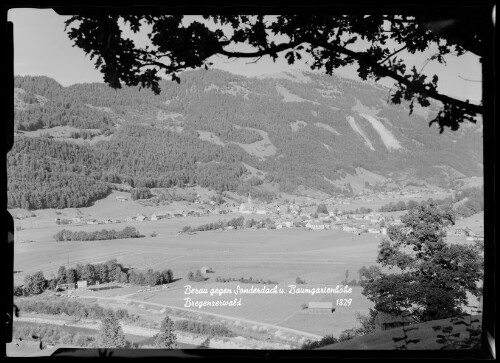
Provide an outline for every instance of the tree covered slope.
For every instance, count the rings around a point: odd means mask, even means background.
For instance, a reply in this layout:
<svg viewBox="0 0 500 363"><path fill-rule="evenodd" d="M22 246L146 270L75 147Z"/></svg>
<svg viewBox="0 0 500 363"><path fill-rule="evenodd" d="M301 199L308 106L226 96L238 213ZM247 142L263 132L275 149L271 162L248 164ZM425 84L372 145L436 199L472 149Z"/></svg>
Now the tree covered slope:
<svg viewBox="0 0 500 363"><path fill-rule="evenodd" d="M387 104L389 89L338 77L298 71L262 77L248 78L217 70L184 72L180 84L166 80L161 86L162 92L158 96L149 90L132 87L115 90L104 84L79 84L64 88L49 77L15 77L15 146L8 156L9 205L34 208L74 206L83 206L107 194L108 183L126 183L134 187L165 187L198 184L219 191L227 190L245 192L261 183L272 183L285 192L295 192L299 186L319 190L334 195L352 193L349 184L340 182L347 176L354 174L359 167L385 177L413 177L435 182L451 179L456 175L465 176L482 175L482 129L480 123L466 125L456 132L448 131L440 135L438 128L427 125L439 108L435 105L425 109L416 109L411 117L406 107ZM249 185L247 168L243 164L261 171L261 175ZM52 133L58 127L66 128L66 135Z"/></svg>

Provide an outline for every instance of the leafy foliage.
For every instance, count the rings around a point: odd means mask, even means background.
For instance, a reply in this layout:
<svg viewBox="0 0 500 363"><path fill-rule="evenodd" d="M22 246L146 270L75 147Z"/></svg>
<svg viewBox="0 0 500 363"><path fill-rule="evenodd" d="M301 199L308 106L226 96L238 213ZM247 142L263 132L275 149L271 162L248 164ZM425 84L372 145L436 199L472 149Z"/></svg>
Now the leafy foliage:
<svg viewBox="0 0 500 363"><path fill-rule="evenodd" d="M467 303L467 291L477 296L482 293L478 284L483 278L483 257L480 249L475 245L447 244L444 239L445 235L444 228L454 222L454 217L449 211L437 209L434 205L416 207L401 218L403 227L390 226L388 230L389 239L380 242L377 260L385 268L397 268L401 273L385 273L377 266L362 268L360 272L364 295L374 302L376 310L397 315L404 311L409 311L420 321L436 320L455 316L460 313L460 306Z"/></svg>
<svg viewBox="0 0 500 363"><path fill-rule="evenodd" d="M210 324L189 320L177 320L173 326L175 330L178 330L192 333L199 334L207 335L211 337L217 337L215 336L226 337L233 337L237 335L225 326L220 324Z"/></svg>
<svg viewBox="0 0 500 363"><path fill-rule="evenodd" d="M164 72L179 84L180 79L177 73L189 68L207 68L211 65L209 58L216 55L232 58L260 58L268 56L275 60L281 56L291 64L306 54L312 57L311 69L322 69L330 76L337 67L356 64L359 77L364 80L389 77L396 81L396 90L391 96L391 102L399 103L403 100L410 101L410 114L415 103L427 108L430 98L442 102L444 106L433 122L437 122L440 128L451 127L455 131L464 120L472 121L474 116L483 112L481 106L444 95L438 91L438 78L435 74L430 80L414 67L409 70L399 53L403 50L410 53L421 52L429 48L438 48L429 60L438 63L445 63L445 56L454 53L457 57L469 52L481 57L484 33L482 25L489 20L490 13L479 8L470 8L460 13L450 22L442 23L451 16L435 9L422 15L362 14L339 15L323 14L309 14L281 15L271 19L262 15L204 15L205 22L198 21L184 22L184 15L167 15L152 13L141 15L105 15L102 10L95 14L75 15L66 22L66 29L70 39L95 61L95 67L103 73L105 82L114 88L121 88L122 83L131 86L141 85L152 89L156 94L160 93L160 72ZM121 21L137 33L146 25L153 28L148 35L151 44L147 47L139 47L129 39L124 39L119 25ZM234 51L234 47L241 44L249 45L252 50L244 52ZM360 40L370 44L361 52L356 47ZM279 36L282 41L275 43L272 36Z"/></svg>
<svg viewBox="0 0 500 363"><path fill-rule="evenodd" d="M129 346L129 342L125 338L122 328L119 323L119 321L113 312L107 312L102 319L100 328L96 343L99 348L125 348Z"/></svg>
<svg viewBox="0 0 500 363"><path fill-rule="evenodd" d="M162 320L159 333L154 337L154 344L156 348L165 349L175 349L177 344L177 338L174 332L174 324L172 320L167 316Z"/></svg>
<svg viewBox="0 0 500 363"><path fill-rule="evenodd" d="M56 233L54 237L56 241L85 241L108 240L117 239L136 238L145 237L133 227L126 227L121 231L109 230L103 229L99 231L88 232L82 231L72 231L64 229Z"/></svg>
<svg viewBox="0 0 500 363"><path fill-rule="evenodd" d="M418 206L431 205L439 206L445 208L451 208L456 203L464 201L465 202L453 207L457 215L464 217L468 217L484 210L484 187L474 187L466 188L455 193L455 195L440 199L434 199L430 198L419 203L410 199L408 202L400 201L396 203L391 202L379 208L379 212L387 212L409 210Z"/></svg>
<svg viewBox="0 0 500 363"><path fill-rule="evenodd" d="M324 213L322 214L327 214L329 213L327 208L325 204L321 203L323 204L319 204L316 211L317 214Z"/></svg>
<svg viewBox="0 0 500 363"><path fill-rule="evenodd" d="M31 298L17 299L16 303L20 311L26 313L35 313L53 315L65 314L76 318L101 319L110 311L97 304L92 304L80 301L70 300L65 300L50 298ZM120 309L114 313L122 319L129 318L128 310Z"/></svg>
<svg viewBox="0 0 500 363"><path fill-rule="evenodd" d="M309 341L304 342L300 348L302 350L310 350L320 348L329 345L334 344L339 342L339 340L332 335L325 335L321 340L317 341L313 341L307 340Z"/></svg>
<svg viewBox="0 0 500 363"><path fill-rule="evenodd" d="M19 326L15 324L13 327L13 339L18 340L32 340L34 336L41 342L43 347L47 344L58 345L76 345L80 347L93 347L95 342L95 336L76 333L76 334L57 326L39 325L40 326L28 325L23 325Z"/></svg>
<svg viewBox="0 0 500 363"><path fill-rule="evenodd" d="M38 271L37 273L31 274L26 275L24 279L24 284L23 289L24 295L34 295L42 293L45 289L46 285L46 281L44 275L42 271Z"/></svg>

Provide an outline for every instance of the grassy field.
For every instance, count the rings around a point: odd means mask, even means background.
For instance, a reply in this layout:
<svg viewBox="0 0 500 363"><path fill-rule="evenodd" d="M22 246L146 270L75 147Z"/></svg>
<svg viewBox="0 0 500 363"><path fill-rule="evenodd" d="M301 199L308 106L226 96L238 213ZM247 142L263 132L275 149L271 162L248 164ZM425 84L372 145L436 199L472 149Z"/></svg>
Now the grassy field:
<svg viewBox="0 0 500 363"><path fill-rule="evenodd" d="M307 282L306 287L337 286L349 270L349 280L357 279L360 267L374 265L381 236L372 234L356 235L336 230L308 231L301 229L211 231L177 235L184 225L196 226L219 220L228 220L239 215L213 215L202 217L190 217L100 225L60 226L55 223L54 218L70 218L80 215L102 219L107 218L123 218L143 213L149 215L156 211L186 209L181 203L160 207L144 207L133 201L117 202L114 196L128 193L114 192L109 196L89 208L35 211L37 216L15 221L16 227L22 227L16 234L15 240L14 279L16 284L21 284L25 275L42 270L46 278L55 276L60 265L74 267L79 264L104 262L115 257L125 267L144 271L150 268L155 270L172 269L177 281L169 285L169 289L152 292L138 292L142 287L129 286L97 292L85 291L87 297L108 297L107 303L119 303L109 298L136 300L175 307L184 307L186 296L196 300L232 300L237 297L233 295L217 296L189 296L184 294L184 286L188 284L194 287L213 288L235 288L239 284L247 288L249 284L214 282L217 276L225 278L251 278L276 281L285 289L299 277ZM363 296L359 287L355 287L350 297L352 302L350 307L338 307L334 314L324 315L308 314L302 310L301 305L309 302L320 301L334 301L343 296L331 295L287 294L280 295L264 294L252 294L242 295L242 305L237 307L190 307L191 311L201 311L298 330L317 335L333 334L337 335L343 330L357 326L356 313L366 314L373 304ZM136 227L145 238L102 241L89 241L55 242L53 235L64 228L74 231L93 231L103 229L121 230L127 226ZM187 279L188 272L210 266L215 272L206 275L207 280L203 282L192 282ZM154 232L158 233L156 237L149 236ZM255 288L264 286L256 283Z"/></svg>
<svg viewBox="0 0 500 363"><path fill-rule="evenodd" d="M368 235L358 236L339 231L271 230L248 230L204 232L191 235L175 235L179 225L173 219L154 222L134 223L140 232L147 235L155 229L159 236L136 239L84 242L39 242L15 244L15 282L20 283L26 274L42 270L47 278L56 273L60 265L74 266L78 263L96 263L115 258L126 267L144 270L150 268L157 270L168 268L173 270L175 278L180 278L169 290L152 293L134 295L139 288L126 287L98 292L85 292L90 295L111 297L129 295L132 300L136 298L181 308L184 304L184 285L188 284L206 287L234 287L238 283L215 283L215 277L242 277L278 281L283 288L295 282L297 276L306 281L308 286L335 286L343 279L346 270L350 270L350 279L356 279L359 268L373 264L380 236ZM316 323L299 326L297 318L303 303L321 300L326 296L292 295L276 296L254 294L242 296L242 307L203 307L205 311L289 327L317 334L331 332L332 321L324 319L319 326L317 316L310 319ZM356 325L354 311L366 312L371 304L358 292L351 307L342 314L342 323L335 323L340 330ZM210 266L216 273L206 275L209 280L199 283L187 282L187 274L204 266ZM20 231L43 240L63 227L56 226ZM94 230L104 226L88 226L68 227L73 230ZM235 296L224 296L216 299L234 299ZM203 218L192 218L201 224Z"/></svg>
<svg viewBox="0 0 500 363"><path fill-rule="evenodd" d="M15 271L21 271L15 274L15 278L19 283L26 273L42 270L48 278L51 273L56 273L59 266L68 264L73 267L78 263L99 263L115 257L126 267L141 269L151 268L156 269L171 268L174 272L174 277L186 277L188 272L208 265L216 271L212 276L233 277L248 277L268 279L291 284L298 276L310 283L338 283L347 269L351 272L351 278L355 278L360 267L374 262L379 241L377 236L367 234L359 236L339 231L271 230L250 230L202 232L191 235L177 235L167 232L171 228L167 222L158 221L154 227L147 221L137 228L144 234L154 228L158 233L158 237L104 241L39 242L15 244ZM70 229L96 230L96 226L83 226Z"/></svg>

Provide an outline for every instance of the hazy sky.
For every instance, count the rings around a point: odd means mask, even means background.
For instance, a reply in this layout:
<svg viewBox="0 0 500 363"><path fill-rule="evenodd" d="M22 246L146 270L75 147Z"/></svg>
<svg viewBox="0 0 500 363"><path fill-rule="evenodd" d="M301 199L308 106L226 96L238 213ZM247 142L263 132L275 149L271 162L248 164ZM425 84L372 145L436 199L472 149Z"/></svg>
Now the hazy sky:
<svg viewBox="0 0 500 363"><path fill-rule="evenodd" d="M95 82L103 82L102 74L94 68L94 64L84 53L80 48L74 47L64 31L64 21L70 17L60 16L50 9L10 9L7 20L14 22L14 74L19 75L44 75L53 78L65 87L74 83ZM476 103L481 99L481 66L476 55L468 54L461 57L447 57L447 66L429 63L425 68L425 73L430 75L437 74L439 78L438 86L443 93L452 96L470 100ZM263 58L256 63L250 63L252 59L229 60L224 57L213 57L214 68L219 68L239 75L252 76L275 73L295 69L311 70L304 62L296 63L290 67L282 56L275 64L270 57ZM419 69L423 66L430 53L416 55L406 55L407 65L414 65ZM339 75L356 79L355 68L352 67L335 71ZM383 84L390 86L391 81L385 80Z"/></svg>

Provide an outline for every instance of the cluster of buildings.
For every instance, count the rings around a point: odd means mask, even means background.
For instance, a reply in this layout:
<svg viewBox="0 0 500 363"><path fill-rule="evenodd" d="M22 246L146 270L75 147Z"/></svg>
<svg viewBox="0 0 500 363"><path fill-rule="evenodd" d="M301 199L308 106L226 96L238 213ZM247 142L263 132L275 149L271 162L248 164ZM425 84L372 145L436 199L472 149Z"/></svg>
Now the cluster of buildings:
<svg viewBox="0 0 500 363"><path fill-rule="evenodd" d="M99 220L94 218L80 217L74 217L71 219L55 218L55 222L58 224L76 224L80 225L85 224L91 225L104 224L119 223L123 221L116 219L109 219Z"/></svg>
<svg viewBox="0 0 500 363"><path fill-rule="evenodd" d="M387 234L387 229L384 225L386 219L378 213L360 214L347 213L340 211L319 214L303 211L301 207L294 203L262 207L253 204L250 195L247 202L240 205L237 212L246 215L268 214L273 222L276 229L299 227L305 227L306 229L317 230L335 229L353 233L374 233Z"/></svg>
<svg viewBox="0 0 500 363"><path fill-rule="evenodd" d="M467 241L472 241L476 240L480 241L484 241L484 236L483 234L474 232L471 228L464 226L466 227L457 227L453 229L448 230L447 233L448 236L453 236L462 237L466 238Z"/></svg>

